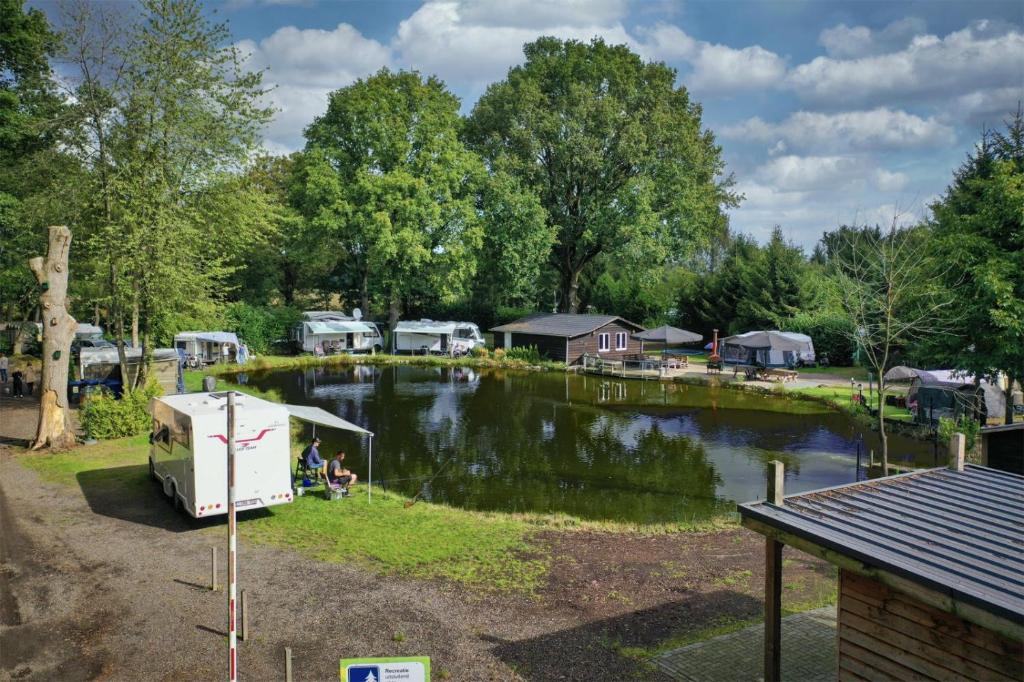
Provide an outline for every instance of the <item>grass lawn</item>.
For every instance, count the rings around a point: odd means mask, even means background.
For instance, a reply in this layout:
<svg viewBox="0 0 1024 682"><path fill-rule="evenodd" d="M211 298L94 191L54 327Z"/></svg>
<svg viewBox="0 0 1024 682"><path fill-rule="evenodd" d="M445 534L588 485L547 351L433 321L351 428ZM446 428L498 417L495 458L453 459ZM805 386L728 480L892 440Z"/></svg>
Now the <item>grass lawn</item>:
<svg viewBox="0 0 1024 682"><path fill-rule="evenodd" d="M848 386L840 387L819 387L792 389L793 392L830 400L848 409L854 409L859 407L852 402L852 394ZM912 422L914 417L907 409L885 404L884 409L885 418L889 420ZM866 401L872 399L865 394Z"/></svg>
<svg viewBox="0 0 1024 682"><path fill-rule="evenodd" d="M406 509L404 498L375 489L370 503L365 485L357 485L350 498L331 502L324 499L319 488L289 504L241 516L239 529L245 541L294 549L312 558L339 563L356 563L385 574L395 573L422 578L446 578L474 587L531 593L540 585L547 568L547 558L528 542L536 526L517 516L476 512L423 502ZM38 472L44 480L74 486L83 474L94 484L123 495L126 506L161 494L147 475L148 436L105 441L67 452L19 457L21 464ZM196 522L199 532L220 532L220 525L213 521Z"/></svg>
<svg viewBox="0 0 1024 682"><path fill-rule="evenodd" d="M851 378L859 382L868 383L868 369L858 366L845 367L839 366L824 367L826 368L818 367L805 368L800 371L810 374L828 375L849 380Z"/></svg>

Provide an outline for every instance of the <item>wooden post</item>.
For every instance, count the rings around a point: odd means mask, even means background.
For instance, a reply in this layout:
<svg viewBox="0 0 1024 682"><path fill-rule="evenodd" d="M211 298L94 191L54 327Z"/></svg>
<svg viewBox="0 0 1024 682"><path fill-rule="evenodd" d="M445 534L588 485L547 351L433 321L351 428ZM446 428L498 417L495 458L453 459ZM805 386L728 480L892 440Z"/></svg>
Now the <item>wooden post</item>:
<svg viewBox="0 0 1024 682"><path fill-rule="evenodd" d="M290 647L285 647L285 668L286 682L293 682L292 663L292 651Z"/></svg>
<svg viewBox="0 0 1024 682"><path fill-rule="evenodd" d="M776 459L768 463L767 497L766 501L772 504L780 506L783 505L784 493L784 464Z"/></svg>
<svg viewBox="0 0 1024 682"><path fill-rule="evenodd" d="M65 448L74 445L75 437L69 422L67 391L71 343L77 328L77 323L67 310L66 303L69 276L68 259L72 235L66 226L49 226L48 231L48 247L46 257L33 257L27 263L34 275L40 290L39 301L43 326L42 371L39 384L40 406L35 439L30 447L34 450L46 447Z"/></svg>
<svg viewBox="0 0 1024 682"><path fill-rule="evenodd" d="M964 433L953 433L950 439L949 446L949 460L948 464L949 468L955 471L960 472L964 471L966 440Z"/></svg>
<svg viewBox="0 0 1024 682"><path fill-rule="evenodd" d="M217 580L217 547L211 547L211 591L215 591L218 589Z"/></svg>
<svg viewBox="0 0 1024 682"><path fill-rule="evenodd" d="M778 682L781 678L781 608L782 586L782 556L783 544L771 538L767 538L765 549L765 609L764 632L764 682ZM780 506L784 504L784 466L782 462L772 460L769 464L766 502Z"/></svg>
<svg viewBox="0 0 1024 682"><path fill-rule="evenodd" d="M242 641L248 641L249 637L249 626L248 609L249 603L247 597L247 592L243 588L240 595L241 620L240 637Z"/></svg>

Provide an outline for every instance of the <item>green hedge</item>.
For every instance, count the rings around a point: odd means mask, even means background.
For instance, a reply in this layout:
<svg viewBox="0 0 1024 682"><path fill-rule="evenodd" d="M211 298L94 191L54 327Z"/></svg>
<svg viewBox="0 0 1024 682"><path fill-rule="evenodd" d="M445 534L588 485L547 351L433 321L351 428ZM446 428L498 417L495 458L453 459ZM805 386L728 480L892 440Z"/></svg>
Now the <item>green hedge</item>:
<svg viewBox="0 0 1024 682"><path fill-rule="evenodd" d="M151 383L146 388L125 392L121 399L116 399L110 391L103 389L86 399L80 412L81 425L89 437L101 440L138 435L150 431L151 419L147 409L149 400L163 393L162 389L157 383Z"/></svg>
<svg viewBox="0 0 1024 682"><path fill-rule="evenodd" d="M816 356L827 354L830 364L837 366L852 366L854 347L851 339L852 323L845 315L829 312L819 312L817 313L801 313L781 322L780 329L805 334L812 338Z"/></svg>
<svg viewBox="0 0 1024 682"><path fill-rule="evenodd" d="M276 349L282 350L276 346L286 345L292 327L301 320L301 311L294 308L283 306L255 306L241 302L228 305L225 312L228 328L236 333L240 340L246 343L251 350L260 354L266 354Z"/></svg>

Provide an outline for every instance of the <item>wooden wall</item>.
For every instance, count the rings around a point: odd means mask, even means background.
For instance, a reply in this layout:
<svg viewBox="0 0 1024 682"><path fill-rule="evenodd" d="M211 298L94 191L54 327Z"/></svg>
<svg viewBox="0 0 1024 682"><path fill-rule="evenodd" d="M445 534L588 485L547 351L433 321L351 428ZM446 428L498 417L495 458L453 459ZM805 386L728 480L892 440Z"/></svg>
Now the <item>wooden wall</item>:
<svg viewBox="0 0 1024 682"><path fill-rule="evenodd" d="M569 353L568 364L580 362L583 354L595 355L608 360L619 360L628 355L640 354L641 342L629 337L640 330L625 326L616 322L612 322L589 334L577 337L569 340ZM625 332L627 336L627 348L623 350L615 350L615 332ZM609 333L609 350L598 353L598 334Z"/></svg>
<svg viewBox="0 0 1024 682"><path fill-rule="evenodd" d="M1021 642L1013 642L994 632L923 604L912 597L892 590L874 580L842 569L840 576L838 639L839 647L839 680L939 680L1020 681L1024 667L1024 649Z"/></svg>

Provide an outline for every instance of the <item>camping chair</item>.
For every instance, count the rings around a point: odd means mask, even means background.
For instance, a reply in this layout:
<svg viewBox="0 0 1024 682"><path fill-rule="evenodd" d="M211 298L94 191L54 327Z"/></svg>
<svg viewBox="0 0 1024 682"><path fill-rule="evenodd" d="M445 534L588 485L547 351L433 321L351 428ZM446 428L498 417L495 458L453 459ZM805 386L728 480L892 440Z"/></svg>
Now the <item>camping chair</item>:
<svg viewBox="0 0 1024 682"><path fill-rule="evenodd" d="M329 477L324 477L325 495L325 499L331 501L341 499L348 496L349 492L347 488L338 483L332 483Z"/></svg>
<svg viewBox="0 0 1024 682"><path fill-rule="evenodd" d="M294 474L294 478L301 483L301 481L307 478L313 481L318 480L322 474L321 469L309 467L304 457L300 454L298 455Z"/></svg>

